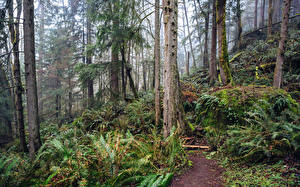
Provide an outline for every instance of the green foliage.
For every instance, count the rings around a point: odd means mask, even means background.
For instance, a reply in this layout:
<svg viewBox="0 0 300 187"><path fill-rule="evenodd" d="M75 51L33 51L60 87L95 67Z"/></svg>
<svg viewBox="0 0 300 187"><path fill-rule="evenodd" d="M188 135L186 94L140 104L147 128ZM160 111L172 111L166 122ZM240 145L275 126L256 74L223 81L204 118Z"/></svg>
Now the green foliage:
<svg viewBox="0 0 300 187"><path fill-rule="evenodd" d="M227 168L225 174L226 178L225 181L228 186L298 186L300 182L300 178L295 173L297 168L290 168L285 164L281 161L280 161L272 165L268 164L257 164L252 166L248 166L239 164L225 164L222 166Z"/></svg>
<svg viewBox="0 0 300 187"><path fill-rule="evenodd" d="M55 125L43 123L41 126L42 138L45 142L39 151L34 162L27 165L17 166L25 159L11 159L17 154L10 150L8 156L0 159L1 182L12 186L16 185L37 186L110 186L138 185L167 186L172 178L174 173L186 164L186 156L179 138L178 131L174 128L168 138L164 139L155 129L151 128L149 117L146 111L151 110L153 97L152 95L146 95L138 101L131 103L127 106L122 105L118 107L106 107L99 111L86 110L81 117L77 119L71 124L64 125L60 128ZM124 129L120 124L124 118L129 122L136 123ZM142 118L145 123L141 126L142 121L136 122L137 118ZM137 128L143 129L144 125L148 129L138 131ZM133 131L136 134L132 134L129 130ZM109 123L109 120L114 121Z"/></svg>
<svg viewBox="0 0 300 187"><path fill-rule="evenodd" d="M198 116L197 122L201 124L205 129L207 138L213 148L220 147L223 152L231 156L231 160L258 162L267 159L281 158L299 151L299 144L298 135L300 128L298 121L299 115L299 106L286 92L266 87L239 87L235 88L221 90L209 95L202 95L199 100L196 106L196 112Z"/></svg>

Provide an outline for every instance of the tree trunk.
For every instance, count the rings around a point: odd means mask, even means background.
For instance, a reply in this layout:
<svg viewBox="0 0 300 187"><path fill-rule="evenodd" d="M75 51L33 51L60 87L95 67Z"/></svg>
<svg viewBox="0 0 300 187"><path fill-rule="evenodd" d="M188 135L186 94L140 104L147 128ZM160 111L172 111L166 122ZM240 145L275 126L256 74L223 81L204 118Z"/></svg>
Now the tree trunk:
<svg viewBox="0 0 300 187"><path fill-rule="evenodd" d="M274 0L273 11L273 16L272 20L275 22L279 22L280 21L281 9L282 8L281 5L281 0Z"/></svg>
<svg viewBox="0 0 300 187"><path fill-rule="evenodd" d="M265 17L265 0L261 0L261 20L260 27L264 27Z"/></svg>
<svg viewBox="0 0 300 187"><path fill-rule="evenodd" d="M19 52L19 42L20 38L19 25L19 20L21 15L22 9L22 3L18 0L17 3L18 3L17 10L17 19L15 24L14 25L13 12L13 0L9 1L8 2L9 23L9 28L11 41L13 48L14 63L13 64L13 70L15 89L15 104L17 120L17 125L19 129L20 147L21 151L24 152L28 152L28 149L26 143L25 136L24 123L24 119L22 95L23 87L22 88L21 73L20 67Z"/></svg>
<svg viewBox="0 0 300 187"><path fill-rule="evenodd" d="M191 35L189 26L189 22L187 12L185 0L183 0L184 9L185 15L187 26L188 31L188 35L190 47L191 52L193 61L193 68L196 68L196 63L194 54L193 49Z"/></svg>
<svg viewBox="0 0 300 187"><path fill-rule="evenodd" d="M183 113L183 106L181 100L181 91L179 81L179 76L177 62L177 57L178 23L178 0L163 0L164 29L165 41L164 55L165 55L164 86L164 113L163 111L164 117L164 125L163 127L164 131L163 133L165 138L169 136L173 126L177 126L180 130L184 130Z"/></svg>
<svg viewBox="0 0 300 187"><path fill-rule="evenodd" d="M155 68L155 122L157 127L160 123L161 110L160 101L160 18L159 20L160 12L160 0L155 0L155 43L154 50Z"/></svg>
<svg viewBox="0 0 300 187"><path fill-rule="evenodd" d="M129 85L133 93L135 98L138 98L138 94L136 89L134 83L133 79L131 75L131 70L132 70L130 66L129 65L129 60L127 63L125 60L125 49L124 51L122 50L121 49L122 61L124 61L125 68L126 70L126 74L129 80Z"/></svg>
<svg viewBox="0 0 300 187"><path fill-rule="evenodd" d="M257 29L257 24L258 10L258 0L255 0L255 6L254 19L254 29Z"/></svg>
<svg viewBox="0 0 300 187"><path fill-rule="evenodd" d="M290 12L290 8L291 0L284 0L284 7L282 16L283 18L281 25L281 29L279 45L277 52L277 57L275 70L274 74L274 78L273 87L278 88L280 88L282 80L282 67L284 60L285 44L287 36L288 22Z"/></svg>
<svg viewBox="0 0 300 187"><path fill-rule="evenodd" d="M241 0L237 0L237 29L238 33L237 31L238 35L237 37L238 39L238 49L242 48L241 47L242 37L242 27L241 14L242 10L241 12L240 1Z"/></svg>
<svg viewBox="0 0 300 187"><path fill-rule="evenodd" d="M187 52L186 65L186 75L189 76L190 75L189 66L190 52Z"/></svg>
<svg viewBox="0 0 300 187"><path fill-rule="evenodd" d="M121 71L122 89L123 98L125 101L126 97L126 90L125 75L125 60L126 62L125 55L125 47L124 45L126 44L123 44L121 51L122 57L121 65L122 67Z"/></svg>
<svg viewBox="0 0 300 187"><path fill-rule="evenodd" d="M212 40L211 41L211 56L209 69L210 81L210 85L213 85L217 78L216 60L216 39L217 35L216 20L216 0L213 0L212 10L212 25L211 36Z"/></svg>
<svg viewBox="0 0 300 187"><path fill-rule="evenodd" d="M94 96L93 81L90 77L87 81L88 95L88 106L90 109L93 105L94 101ZM91 44L91 29L92 31L91 25L91 23L88 17L87 19L87 45L90 46ZM87 65L93 64L92 63L92 54L91 50L88 49L87 52L87 59L86 57Z"/></svg>
<svg viewBox="0 0 300 187"><path fill-rule="evenodd" d="M197 29L199 43L201 43L201 37L200 26L199 19L196 19L197 27L196 31ZM195 0L193 0L194 6L194 8L196 15L199 15L197 8L197 5Z"/></svg>
<svg viewBox="0 0 300 187"><path fill-rule="evenodd" d="M208 9L205 15L205 36L204 51L203 62L204 68L208 68L209 64L208 49L208 40L209 24L209 19L210 13L209 15L210 8L210 4L208 0Z"/></svg>
<svg viewBox="0 0 300 187"><path fill-rule="evenodd" d="M228 51L227 47L226 32L226 26L225 22L226 16L225 10L226 6L226 0L217 0L217 6L216 4L217 12L217 25L219 52L219 56L220 70L222 82L226 85L232 82L231 71L230 73L229 62Z"/></svg>
<svg viewBox="0 0 300 187"><path fill-rule="evenodd" d="M45 26L44 19L45 15L45 11L44 2L40 0L40 21L39 40L40 38L39 45L39 56L38 63L39 61L38 79L38 95L39 101L38 105L39 107L39 111L40 119L43 115L43 98L42 100L43 95L42 84L43 86L42 80L43 82L43 73L44 49L44 40Z"/></svg>
<svg viewBox="0 0 300 187"><path fill-rule="evenodd" d="M37 94L36 75L35 52L34 24L34 5L33 0L26 0L28 1L23 1L23 5L24 9L23 13L24 15L24 48L25 70L26 87L27 109L29 137L29 147L30 157L33 161L36 152L37 152L41 145L38 114L38 101Z"/></svg>
<svg viewBox="0 0 300 187"><path fill-rule="evenodd" d="M269 0L268 15L268 25L267 34L268 38L271 37L272 33L272 20L273 8L272 1L274 0Z"/></svg>

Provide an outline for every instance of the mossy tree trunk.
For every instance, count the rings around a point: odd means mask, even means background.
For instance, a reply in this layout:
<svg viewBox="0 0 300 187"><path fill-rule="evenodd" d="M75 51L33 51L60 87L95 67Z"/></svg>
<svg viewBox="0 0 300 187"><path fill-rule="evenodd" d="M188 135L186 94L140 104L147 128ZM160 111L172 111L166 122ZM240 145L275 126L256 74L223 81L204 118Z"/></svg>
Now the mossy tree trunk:
<svg viewBox="0 0 300 187"><path fill-rule="evenodd" d="M285 44L287 36L288 22L290 12L290 8L291 0L284 0L284 4L283 13L282 15L283 19L281 24L281 28L279 46L277 52L277 57L275 70L274 75L273 87L278 88L280 88L282 80L282 67L284 60Z"/></svg>
<svg viewBox="0 0 300 187"><path fill-rule="evenodd" d="M181 91L179 81L179 75L177 62L177 58L178 26L178 0L163 0L163 8L165 45L164 52L165 58L164 67L165 65L164 74L164 96L163 105L164 113L163 111L164 119L164 123L163 127L164 131L164 137L169 137L170 133L173 126L176 126L181 129L184 127L183 118L183 106L181 100Z"/></svg>
<svg viewBox="0 0 300 187"><path fill-rule="evenodd" d="M267 34L268 38L271 37L272 33L272 21L273 7L273 0L269 0L268 11L268 23Z"/></svg>
<svg viewBox="0 0 300 187"><path fill-rule="evenodd" d="M216 0L213 0L212 11L212 21L211 38L211 52L210 59L209 63L210 63L209 67L210 83L212 85L214 84L217 78L216 58L216 42L217 36L216 19Z"/></svg>
<svg viewBox="0 0 300 187"><path fill-rule="evenodd" d="M230 83L232 83L232 78L229 66L229 62L228 51L226 36L226 26L225 22L226 16L225 10L226 6L226 0L217 0L216 9L217 7L217 23L218 43L219 46L218 46L220 69L221 78L224 85L226 85Z"/></svg>
<svg viewBox="0 0 300 187"><path fill-rule="evenodd" d="M27 104L27 108L29 136L29 149L30 157L33 161L36 152L37 152L41 145L40 133L40 129L38 115L38 102L37 93L36 74L35 51L34 25L34 4L33 0L27 0L23 1L23 5L24 9L23 13L24 15L24 48L25 70L26 88Z"/></svg>

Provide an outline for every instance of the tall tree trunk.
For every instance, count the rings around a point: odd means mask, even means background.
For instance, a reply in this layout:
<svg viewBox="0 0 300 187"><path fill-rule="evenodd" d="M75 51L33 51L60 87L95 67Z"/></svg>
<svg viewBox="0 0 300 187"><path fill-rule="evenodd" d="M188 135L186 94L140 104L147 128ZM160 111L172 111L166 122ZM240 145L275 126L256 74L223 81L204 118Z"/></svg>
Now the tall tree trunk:
<svg viewBox="0 0 300 187"><path fill-rule="evenodd" d="M181 100L181 91L179 81L179 76L177 62L177 57L178 23L178 0L163 0L164 29L165 40L165 44L164 53L165 57L164 94L164 113L163 111L164 117L164 123L163 127L164 131L163 133L165 138L169 136L171 131L172 127L177 125L180 130L184 130L183 113L183 106Z"/></svg>
<svg viewBox="0 0 300 187"><path fill-rule="evenodd" d="M208 0L208 9L205 15L205 36L204 51L203 62L204 68L208 68L209 64L208 49L208 41L209 25L209 19L210 13L209 15L210 9L210 4Z"/></svg>
<svg viewBox="0 0 300 187"><path fill-rule="evenodd" d="M19 20L21 15L22 9L22 4L20 0L17 1L18 6L17 7L17 19L15 24L14 25L13 12L13 2L12 0L8 0L9 5L8 3L9 23L10 21L9 28L11 41L13 48L13 54L14 58L13 69L14 78L15 90L15 105L17 117L17 125L19 129L20 147L21 151L24 152L28 152L28 149L26 143L25 136L24 123L24 119L22 95L23 90L21 78L20 62L19 57L19 42L20 38L19 25Z"/></svg>
<svg viewBox="0 0 300 187"><path fill-rule="evenodd" d="M237 0L237 29L238 37L237 35L238 41L238 46L239 50L241 48L242 36L242 27L241 14L242 10L241 12L240 0Z"/></svg>
<svg viewBox="0 0 300 187"><path fill-rule="evenodd" d="M269 0L268 15L268 26L267 33L268 37L271 37L272 33L272 21L273 7L273 0Z"/></svg>
<svg viewBox="0 0 300 187"><path fill-rule="evenodd" d="M122 67L121 72L122 88L122 92L124 100L126 99L126 90L125 75L125 63L126 59L125 58L125 47L124 45L126 44L123 44L121 50L122 58L121 65Z"/></svg>
<svg viewBox="0 0 300 187"><path fill-rule="evenodd" d="M264 27L265 17L265 0L261 0L261 22L260 27Z"/></svg>
<svg viewBox="0 0 300 187"><path fill-rule="evenodd" d="M45 48L44 41L45 23L44 24L45 11L44 2L41 0L40 1L40 20L39 37L40 41L39 46L39 56L38 63L39 61L38 79L38 95L39 101L38 105L39 107L39 111L40 119L43 115L43 98L42 100L43 95L42 84L43 86L42 80L43 82L43 73L44 49Z"/></svg>
<svg viewBox="0 0 300 187"><path fill-rule="evenodd" d="M187 12L186 4L185 0L183 0L184 9L186 21L187 25L188 35L190 47L191 52L193 61L193 68L196 68L196 63L194 54L193 49L191 35L189 26L189 22Z"/></svg>
<svg viewBox="0 0 300 187"><path fill-rule="evenodd" d="M187 52L187 53L186 57L187 55L186 60L186 65L185 63L186 69L186 75L189 76L190 75L189 66L190 52Z"/></svg>
<svg viewBox="0 0 300 187"><path fill-rule="evenodd" d="M131 70L132 70L129 64L131 62L127 61L129 62L126 62L125 57L125 49L123 50L121 50L122 59L124 62L125 67L126 71L126 75L127 75L129 81L129 85L133 93L135 98L139 98L138 97L137 88L136 90L135 85L131 74ZM130 59L129 56L128 59Z"/></svg>
<svg viewBox="0 0 300 187"><path fill-rule="evenodd" d="M196 19L197 27L196 31L197 29L197 31L199 43L201 43L201 37L200 26L199 19ZM195 13L198 17L199 13L197 7L196 0L193 0Z"/></svg>
<svg viewBox="0 0 300 187"><path fill-rule="evenodd" d="M273 5L274 3L273 8L273 18L272 18L274 22L279 22L281 17L280 14L281 16L281 9L282 7L281 0L274 0Z"/></svg>
<svg viewBox="0 0 300 187"><path fill-rule="evenodd" d="M25 71L26 87L27 105L27 109L29 136L29 149L30 157L33 161L35 154L41 146L40 131L38 115L38 101L37 94L36 75L35 52L34 24L34 5L33 0L27 0L23 1L23 5L24 9L23 13L24 15L24 39Z"/></svg>
<svg viewBox="0 0 300 187"><path fill-rule="evenodd" d="M258 0L255 0L255 6L254 19L254 29L257 29L257 24L258 10Z"/></svg>
<svg viewBox="0 0 300 187"><path fill-rule="evenodd" d="M182 16L183 28L183 37L185 38L186 37L185 26L185 18L186 17ZM188 59L189 60L189 55L188 57L186 46L184 42L183 44L184 50L185 54L184 52L185 56L185 61L187 64L187 57ZM188 71L190 67L188 66L189 67L185 67L188 68ZM188 62L189 65L189 61Z"/></svg>
<svg viewBox="0 0 300 187"><path fill-rule="evenodd" d="M88 95L88 106L90 109L93 105L94 101L94 96L93 81L90 77L87 81ZM88 17L87 19L87 45L90 46L91 44L91 40L92 36L91 35L92 31L90 19ZM93 64L92 63L92 51L88 49L87 52L87 59L86 57L87 65Z"/></svg>
<svg viewBox="0 0 300 187"><path fill-rule="evenodd" d="M142 86L145 92L147 91L147 84L146 80L147 72L146 67L147 69L147 63L145 59L144 58L144 50L142 47L142 67L143 65L142 70L143 84L143 86Z"/></svg>
<svg viewBox="0 0 300 187"><path fill-rule="evenodd" d="M287 36L288 22L290 12L290 8L291 0L284 0L284 7L282 16L283 18L281 25L281 29L279 45L277 52L277 57L275 70L274 75L273 87L278 88L280 88L282 80L282 67L284 60L285 44Z"/></svg>
<svg viewBox="0 0 300 187"><path fill-rule="evenodd" d="M217 35L216 20L216 0L213 0L212 10L212 22L211 39L212 37L211 44L211 56L209 70L210 80L210 84L213 85L217 78L216 58L216 39Z"/></svg>
<svg viewBox="0 0 300 187"><path fill-rule="evenodd" d="M226 0L217 0L217 6L216 4L217 12L217 27L219 51L219 56L220 70L222 82L226 85L232 82L231 71L230 73L229 63L228 50L226 36L226 26L225 22L226 16L225 10L226 6Z"/></svg>

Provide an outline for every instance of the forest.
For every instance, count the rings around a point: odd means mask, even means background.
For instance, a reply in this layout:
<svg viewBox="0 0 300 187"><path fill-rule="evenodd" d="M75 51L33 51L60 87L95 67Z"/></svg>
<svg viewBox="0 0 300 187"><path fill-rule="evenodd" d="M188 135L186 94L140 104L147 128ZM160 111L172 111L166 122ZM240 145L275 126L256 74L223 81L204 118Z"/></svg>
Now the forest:
<svg viewBox="0 0 300 187"><path fill-rule="evenodd" d="M300 0L12 0L0 0L0 186L114 186L161 187L252 186L300 186Z"/></svg>

